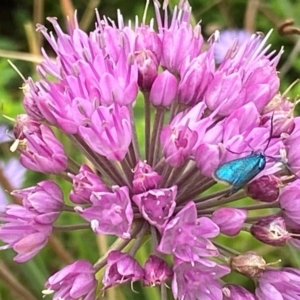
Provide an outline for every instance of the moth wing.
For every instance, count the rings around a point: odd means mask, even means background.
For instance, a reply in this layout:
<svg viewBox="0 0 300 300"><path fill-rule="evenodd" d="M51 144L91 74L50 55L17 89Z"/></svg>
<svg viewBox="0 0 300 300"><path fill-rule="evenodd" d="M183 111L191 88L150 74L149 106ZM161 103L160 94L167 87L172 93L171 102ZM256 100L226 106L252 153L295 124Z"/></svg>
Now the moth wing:
<svg viewBox="0 0 300 300"><path fill-rule="evenodd" d="M260 157L256 155L250 155L243 158L239 158L225 163L215 170L214 176L217 181L221 181L233 186L233 190L237 191L244 186L256 176L261 170L258 168L260 160Z"/></svg>

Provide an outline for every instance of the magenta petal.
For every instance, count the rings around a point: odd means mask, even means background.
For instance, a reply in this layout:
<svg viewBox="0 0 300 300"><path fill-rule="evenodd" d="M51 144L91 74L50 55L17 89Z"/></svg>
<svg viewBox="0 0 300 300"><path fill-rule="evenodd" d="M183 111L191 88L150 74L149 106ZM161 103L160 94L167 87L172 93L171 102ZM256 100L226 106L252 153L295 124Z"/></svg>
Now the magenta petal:
<svg viewBox="0 0 300 300"><path fill-rule="evenodd" d="M35 256L46 244L48 240L49 239L42 234L36 233L35 233L25 237L15 244L13 248L18 254L14 259L14 261L21 263L25 262L29 260Z"/></svg>
<svg viewBox="0 0 300 300"><path fill-rule="evenodd" d="M152 104L156 106L164 106L164 107L168 106L172 103L176 96L177 92L178 82L175 76L168 71L166 70L158 75L155 79L152 86L150 93L149 98Z"/></svg>

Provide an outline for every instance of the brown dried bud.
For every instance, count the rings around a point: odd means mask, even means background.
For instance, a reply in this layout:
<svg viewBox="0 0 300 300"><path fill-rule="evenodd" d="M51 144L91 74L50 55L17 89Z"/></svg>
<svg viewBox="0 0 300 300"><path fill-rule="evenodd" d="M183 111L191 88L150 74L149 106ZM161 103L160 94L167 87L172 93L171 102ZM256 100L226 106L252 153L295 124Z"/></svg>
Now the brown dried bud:
<svg viewBox="0 0 300 300"><path fill-rule="evenodd" d="M285 222L283 218L279 216L270 216L261 219L251 227L250 231L252 235L262 242L274 246L284 246L291 238L291 234L286 230L286 226Z"/></svg>
<svg viewBox="0 0 300 300"><path fill-rule="evenodd" d="M231 258L230 265L232 269L250 278L259 278L262 274L266 267L266 262L263 258L253 251L249 251L245 253Z"/></svg>

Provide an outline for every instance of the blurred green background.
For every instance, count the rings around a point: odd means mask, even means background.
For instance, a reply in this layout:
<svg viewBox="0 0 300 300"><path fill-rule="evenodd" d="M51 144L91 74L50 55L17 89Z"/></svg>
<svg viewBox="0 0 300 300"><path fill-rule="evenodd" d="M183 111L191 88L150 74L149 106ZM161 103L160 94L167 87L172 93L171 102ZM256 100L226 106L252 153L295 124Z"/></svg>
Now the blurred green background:
<svg viewBox="0 0 300 300"><path fill-rule="evenodd" d="M50 29L50 25L45 18L49 16L56 16L64 29L66 15L72 15L76 8L80 26L85 30L92 30L94 26L94 9L98 8L100 14L115 19L117 9L121 10L125 19L133 19L136 14L142 17L145 4L144 0L129 1L111 0L93 0L89 1L77 0L46 1L42 0L1 0L0 5L0 103L3 114L14 118L24 111L22 105L22 80L7 62L9 58L25 77L37 78L34 72L36 64L40 59L40 46L50 49L43 39L41 34L35 33L35 23L42 23ZM194 0L189 2L193 8L193 19L195 23L201 21L204 38L209 37L216 29L221 30L231 28L243 28L251 32L261 31L265 33L274 28L270 41L273 50L279 50L283 44L285 50L278 68L281 79L281 88L282 92L293 82L300 77L300 42L299 35L288 35L282 36L277 29L280 24L287 19L293 19L296 27L300 26L300 1L294 0L248 0ZM96 236L88 230L70 232L59 232L55 234L55 239L32 260L24 264L18 264L11 261L14 255L13 251L0 251L0 299L42 299L41 292L44 288L44 283L46 279L60 268L78 258L84 258L94 262L105 252L108 246L112 241L104 237ZM255 248L269 263L281 259L284 266L293 266L300 267L299 254L288 247L279 249L272 248L254 240L249 235L244 233L236 238L223 238L222 242L233 247L240 252ZM133 293L129 286L114 288L107 291L102 299L145 299L154 300L159 299L159 288L141 288L135 283L135 288L139 293ZM24 186L30 186L45 178L41 175L29 171L26 175ZM71 214L65 213L57 224L69 224L81 222L79 218ZM249 288L253 288L252 283L240 275L234 274L227 277L228 281L243 283ZM66 146L69 155L75 156L79 162L83 160L76 151L63 136L59 136ZM145 262L150 250L148 243L138 253L138 257L141 263ZM1 160L5 160L14 155L7 151L7 145L2 145L0 149ZM295 99L299 93L300 87L298 83L288 94L291 99ZM64 190L66 197L71 187L70 184L60 182ZM13 124L3 117L1 112L0 122L12 127ZM11 289L12 284L21 286L19 293ZM148 19L153 16L152 2L148 14ZM170 8L174 7L177 1L170 1ZM142 139L143 131L141 130L138 135ZM144 122L142 117L137 122ZM58 179L50 176L53 181Z"/></svg>

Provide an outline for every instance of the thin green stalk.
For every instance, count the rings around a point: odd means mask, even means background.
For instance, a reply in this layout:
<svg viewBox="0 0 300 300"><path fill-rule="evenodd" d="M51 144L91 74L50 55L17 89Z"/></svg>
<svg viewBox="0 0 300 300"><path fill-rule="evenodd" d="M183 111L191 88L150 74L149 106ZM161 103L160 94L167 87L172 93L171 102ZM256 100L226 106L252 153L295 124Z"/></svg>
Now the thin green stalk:
<svg viewBox="0 0 300 300"><path fill-rule="evenodd" d="M165 285L166 284L161 284L161 298L159 299L163 300L167 300L168 299L167 296L167 289Z"/></svg>
<svg viewBox="0 0 300 300"><path fill-rule="evenodd" d="M177 168L173 168L173 170L168 179L166 183L166 187L167 186L170 184L175 185L174 182L176 182L177 179L181 177L184 172L186 172L187 167L189 163L190 162L186 162L186 163L181 166L182 167Z"/></svg>
<svg viewBox="0 0 300 300"><path fill-rule="evenodd" d="M229 189L224 189L213 193L207 194L209 195L202 196L198 198L193 200L196 203L204 202L204 201L214 198L226 195L231 191L231 188L227 188Z"/></svg>
<svg viewBox="0 0 300 300"><path fill-rule="evenodd" d="M68 169L72 172L70 173L77 174L80 168L80 165L76 162L70 157L68 157Z"/></svg>
<svg viewBox="0 0 300 300"><path fill-rule="evenodd" d="M260 215L258 216L249 217L244 221L247 223L251 223L249 224L255 223L255 222L260 220L264 218L266 218L273 217L277 215L275 212L274 214L264 215L265 216Z"/></svg>
<svg viewBox="0 0 300 300"><path fill-rule="evenodd" d="M239 200L243 198L243 191L239 192L234 194L234 195L227 197L221 197L223 198L218 197L210 199L206 201L201 202L196 204L197 210L201 211L204 209L222 205L228 203L233 202Z"/></svg>
<svg viewBox="0 0 300 300"><path fill-rule="evenodd" d="M88 229L92 228L91 227L90 223L82 223L84 224L68 225L57 225L53 226L53 231L56 232L63 232L77 230Z"/></svg>
<svg viewBox="0 0 300 300"><path fill-rule="evenodd" d="M155 114L155 118L153 126L151 139L150 146L149 155L147 159L148 163L153 166L156 164L157 158L157 153L159 149L159 148L157 144L163 123L164 115L164 108L157 108Z"/></svg>
<svg viewBox="0 0 300 300"><path fill-rule="evenodd" d="M109 178L115 184L117 184L121 186L125 184L121 175L114 167L111 163L110 161L105 158L98 155L88 147L84 141L77 135L69 135L69 137L76 147L78 147L85 155L94 165L97 170L103 175Z"/></svg>
<svg viewBox="0 0 300 300"><path fill-rule="evenodd" d="M133 245L129 252L130 255L133 256L134 256L142 244L143 242L144 237L149 228L149 224L146 222L144 222L143 226L139 233L137 235L136 240L135 240Z"/></svg>
<svg viewBox="0 0 300 300"><path fill-rule="evenodd" d="M109 247L109 251L107 251L107 253L100 258L98 260L94 265L94 269L97 271L97 276L99 275L99 271L107 264L107 256L109 252L115 250L120 251L124 249L125 249L126 246L133 242L133 239L130 239L124 240L120 238L119 238ZM143 227L144 224L141 222L139 222L132 230L130 233L131 237L133 238L140 232Z"/></svg>
<svg viewBox="0 0 300 300"><path fill-rule="evenodd" d="M144 97L144 102L145 120L145 156L148 161L149 158L150 145L151 131L151 107L149 99L149 92L145 92L143 93Z"/></svg>
<svg viewBox="0 0 300 300"><path fill-rule="evenodd" d="M136 127L134 113L132 104L129 108L131 121L132 135L132 143L134 151L134 160L133 162L135 166L137 162L141 157L140 152L138 140Z"/></svg>
<svg viewBox="0 0 300 300"><path fill-rule="evenodd" d="M10 296L14 296L21 300L37 300L34 295L32 295L30 291L17 280L14 275L5 264L4 262L0 261L0 276L1 282L6 284L5 285L10 289L10 291L14 293Z"/></svg>
<svg viewBox="0 0 300 300"><path fill-rule="evenodd" d="M126 182L128 187L130 188L132 187L133 171L127 160L122 160L120 163L120 164L122 167L125 177Z"/></svg>
<svg viewBox="0 0 300 300"><path fill-rule="evenodd" d="M165 167L162 172L162 181L160 185L161 187L165 187L166 185L167 180L168 182L169 177L173 170L173 167L168 164L166 164Z"/></svg>

